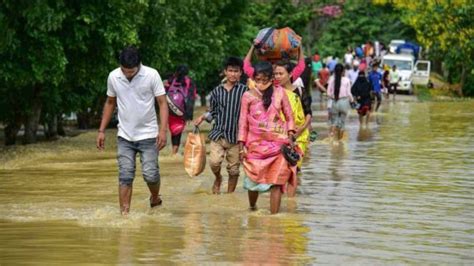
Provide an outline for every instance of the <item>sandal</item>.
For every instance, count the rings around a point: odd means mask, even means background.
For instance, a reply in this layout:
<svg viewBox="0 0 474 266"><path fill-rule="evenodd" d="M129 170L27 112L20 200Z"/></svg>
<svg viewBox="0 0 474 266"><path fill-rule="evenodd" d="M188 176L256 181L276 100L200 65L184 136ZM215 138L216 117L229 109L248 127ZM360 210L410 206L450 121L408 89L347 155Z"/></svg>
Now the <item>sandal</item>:
<svg viewBox="0 0 474 266"><path fill-rule="evenodd" d="M153 208L157 206L161 206L162 204L162 202L161 195L158 195L159 199L158 197L158 202L154 203L152 203L152 197L150 196L149 200L150 204L150 208Z"/></svg>

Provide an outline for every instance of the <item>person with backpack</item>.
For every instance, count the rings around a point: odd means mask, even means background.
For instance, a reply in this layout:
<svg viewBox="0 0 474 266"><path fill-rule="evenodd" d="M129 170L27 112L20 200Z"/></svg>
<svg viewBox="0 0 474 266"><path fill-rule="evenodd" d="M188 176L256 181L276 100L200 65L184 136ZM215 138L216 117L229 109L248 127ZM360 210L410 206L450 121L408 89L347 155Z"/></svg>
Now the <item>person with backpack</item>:
<svg viewBox="0 0 474 266"><path fill-rule="evenodd" d="M190 121L193 117L194 103L196 96L196 87L192 79L187 76L188 72L188 67L184 65L179 65L174 73L165 83L165 87L170 108L169 121L169 127L171 135L172 147L172 155L177 155L180 144L182 133L185 127L186 121Z"/></svg>
<svg viewBox="0 0 474 266"><path fill-rule="evenodd" d="M197 127L205 120L209 122L213 120L213 125L208 137L211 141L210 146L210 157L209 161L210 167L215 177L215 180L212 189L213 194L219 194L222 180L221 167L223 160L226 159L227 163L227 171L229 176L227 192L230 193L234 192L238 182L241 150L237 141L238 127L242 96L247 90L247 86L239 82L243 71L243 63L241 59L236 57L230 57L225 60L224 66L225 82L220 84L211 91L210 96L210 106L208 112L195 119L194 123Z"/></svg>

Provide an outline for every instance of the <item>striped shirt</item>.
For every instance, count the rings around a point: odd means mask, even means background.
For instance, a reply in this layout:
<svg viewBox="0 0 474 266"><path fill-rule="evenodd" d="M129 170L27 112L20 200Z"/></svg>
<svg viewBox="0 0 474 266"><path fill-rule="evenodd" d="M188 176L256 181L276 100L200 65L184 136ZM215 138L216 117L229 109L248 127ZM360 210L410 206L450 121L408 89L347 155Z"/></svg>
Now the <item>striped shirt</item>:
<svg viewBox="0 0 474 266"><path fill-rule="evenodd" d="M241 83L237 83L229 92L224 88L224 84L221 84L212 90L210 94L210 113L214 121L213 126L209 134L209 140L216 141L223 138L232 144L237 144L238 125L240 113L242 96L247 91L247 87Z"/></svg>

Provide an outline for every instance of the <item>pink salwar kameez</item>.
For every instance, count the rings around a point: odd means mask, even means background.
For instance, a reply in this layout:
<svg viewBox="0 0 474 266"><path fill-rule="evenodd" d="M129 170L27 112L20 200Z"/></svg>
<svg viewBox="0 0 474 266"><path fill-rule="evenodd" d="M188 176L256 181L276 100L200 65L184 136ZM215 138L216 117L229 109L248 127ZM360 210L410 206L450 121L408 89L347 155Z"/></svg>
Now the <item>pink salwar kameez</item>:
<svg viewBox="0 0 474 266"><path fill-rule="evenodd" d="M282 154L280 149L283 144L289 144L288 133L289 130L294 130L294 121L291 107L287 95L281 86L276 86L273 93L271 106L265 111L261 97L257 92L251 90L246 92L242 97L238 140L244 143L247 153L243 163L245 172L250 180L258 184L281 185L284 191L286 183L295 184L296 178L296 166L291 166L286 160ZM281 118L280 113L284 115L286 122Z"/></svg>

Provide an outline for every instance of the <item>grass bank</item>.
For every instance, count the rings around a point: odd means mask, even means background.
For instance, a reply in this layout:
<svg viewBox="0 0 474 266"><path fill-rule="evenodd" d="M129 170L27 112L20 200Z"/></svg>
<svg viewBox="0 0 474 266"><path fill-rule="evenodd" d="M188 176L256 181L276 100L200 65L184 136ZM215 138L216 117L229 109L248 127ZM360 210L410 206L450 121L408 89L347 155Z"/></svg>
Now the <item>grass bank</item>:
<svg viewBox="0 0 474 266"><path fill-rule="evenodd" d="M436 73L432 73L430 76L430 80L433 84L433 88L429 88L425 86L417 85L414 86L414 93L417 97L419 101L458 101L471 100L471 98L461 97L458 96L458 84L453 84L455 85L450 84L443 79L440 75Z"/></svg>

